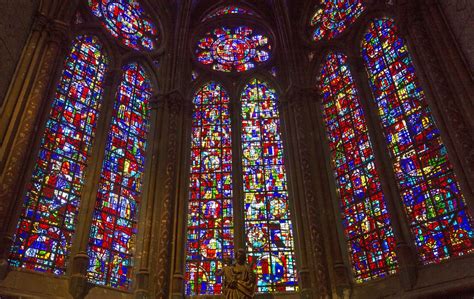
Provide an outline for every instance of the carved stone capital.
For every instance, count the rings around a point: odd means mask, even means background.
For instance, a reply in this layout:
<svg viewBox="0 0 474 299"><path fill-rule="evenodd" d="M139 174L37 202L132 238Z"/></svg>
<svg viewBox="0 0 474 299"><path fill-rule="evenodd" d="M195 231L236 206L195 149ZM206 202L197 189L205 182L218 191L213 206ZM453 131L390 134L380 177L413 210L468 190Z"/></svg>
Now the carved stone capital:
<svg viewBox="0 0 474 299"><path fill-rule="evenodd" d="M73 297L75 299L81 299L85 297L92 287L92 285L88 282L87 277L87 272L89 264L89 255L85 252L80 252L73 257L72 266L72 273L69 286L69 292Z"/></svg>
<svg viewBox="0 0 474 299"><path fill-rule="evenodd" d="M149 283L150 277L149 279L150 274L148 270L144 269L140 269L142 270L139 270L136 276L136 284L135 295L135 299L144 299L149 298Z"/></svg>

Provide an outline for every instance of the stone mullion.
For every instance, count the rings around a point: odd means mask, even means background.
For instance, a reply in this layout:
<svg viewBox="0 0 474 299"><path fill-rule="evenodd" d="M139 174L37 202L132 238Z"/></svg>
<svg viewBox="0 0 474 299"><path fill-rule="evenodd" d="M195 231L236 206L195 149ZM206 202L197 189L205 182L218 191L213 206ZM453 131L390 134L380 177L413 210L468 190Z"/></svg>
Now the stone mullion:
<svg viewBox="0 0 474 299"><path fill-rule="evenodd" d="M293 185L292 191L298 191L292 199L299 202L302 207L306 207L307 219L307 225L298 229L298 232L304 231L309 234L311 246L309 252L297 256L300 260L297 264L303 266L300 272L301 278L301 288L306 291L312 289L307 296L325 297L329 295L329 284L325 256L325 250L323 241L322 214L319 208L321 199L316 196L314 185L314 174L312 168L313 163L308 143L307 128L305 112L308 108L304 103L312 97L305 90L292 85L285 96L285 100L291 107L287 116L294 122L295 131L293 135L295 139L295 148L289 154L295 157L295 178L301 184ZM285 2L281 0L274 0L273 4L280 44L281 53L285 54L286 71L287 75L295 85L303 85L312 79L308 77L308 72L301 72L303 60L296 60L294 45L298 43L292 39L290 20ZM303 247L305 233L299 233L296 247ZM307 286L311 280L311 270L313 270L313 285ZM308 269L304 267L312 264L313 269ZM305 213L301 211L299 215ZM302 251L296 253L304 253Z"/></svg>
<svg viewBox="0 0 474 299"><path fill-rule="evenodd" d="M413 243L411 236L410 229L405 216L405 212L399 192L389 152L380 122L380 117L378 114L378 108L370 90L369 82L369 78L365 70L361 56L350 57L351 66L354 74L354 82L360 95L360 101L366 120L368 130L368 134L371 138L375 158L374 162L379 176L391 221L391 224L396 242L396 252L399 265L400 279L401 286L405 289L410 289L415 285L417 277L417 265Z"/></svg>
<svg viewBox="0 0 474 299"><path fill-rule="evenodd" d="M246 249L245 224L245 216L244 199L245 193L243 189L244 184L243 171L242 132L242 113L241 115L242 103L240 93L242 91L235 91L230 93L231 97L230 102L231 102L230 111L231 117L232 159L232 181L233 203L234 241L234 251L236 251L240 248Z"/></svg>
<svg viewBox="0 0 474 299"><path fill-rule="evenodd" d="M70 254L70 265L66 271L71 277L69 292L75 298L81 298L86 295L91 285L88 285L87 278L87 273L89 265L89 257L87 252L89 240L89 235L97 196L100 177L108 139L108 135L113 116L113 109L116 99L116 95L122 74L120 70L109 70L104 80L104 94L102 99L96 131L91 152L88 156L87 166L85 178L85 184L81 193L80 202L80 207L74 241Z"/></svg>
<svg viewBox="0 0 474 299"><path fill-rule="evenodd" d="M17 78L13 78L13 87L8 96L18 95L26 105L21 115L16 116L19 120L14 133L8 137L10 143L7 148L9 155L5 159L5 166L2 170L0 181L0 227L3 231L0 246L0 278L6 276L8 264L6 260L16 227L16 220L20 212L22 200L15 200L21 196L22 189L27 179L25 175L19 177L19 174L24 173L28 164L31 164L31 152L40 139L32 137L37 132L43 110L48 108L45 104L49 102L50 89L58 63L58 56L61 57L67 30L63 23L40 16L41 32L39 38L30 39L26 47L27 53L34 50L35 46L44 45L32 60L21 61L26 65L20 65L20 69L28 74L26 79L22 73L17 73ZM11 99L4 103L11 105ZM43 23L48 24L43 27Z"/></svg>
<svg viewBox="0 0 474 299"><path fill-rule="evenodd" d="M467 80L457 73L451 67L443 68L442 53L444 46L436 53L436 37L430 37L430 32L436 36L442 33L432 28L432 18L429 13L436 9L425 3L420 12L416 13L405 12L408 24L404 27L411 56L419 79L426 95L426 100L435 119L444 143L450 153L449 158L454 167L464 196L468 205L472 210L474 206L474 197L473 193L474 187L474 143L472 121L473 110L472 105L467 106L463 104L466 100L472 99L472 81L467 93L463 88L456 89L452 84L451 77L458 81L463 81Z"/></svg>
<svg viewBox="0 0 474 299"><path fill-rule="evenodd" d="M313 143L320 145L315 147L319 172L319 182L323 200L322 205L326 213L325 221L327 224L327 237L331 254L328 259L332 266L333 274L332 279L338 296L344 297L345 292L350 289L351 285L352 269L349 258L349 251L341 219L340 199L337 193L337 189L331 164L331 156L323 122L323 114L321 110L321 100L320 95L315 95L318 100L310 105L311 115L315 115L312 126L314 134Z"/></svg>

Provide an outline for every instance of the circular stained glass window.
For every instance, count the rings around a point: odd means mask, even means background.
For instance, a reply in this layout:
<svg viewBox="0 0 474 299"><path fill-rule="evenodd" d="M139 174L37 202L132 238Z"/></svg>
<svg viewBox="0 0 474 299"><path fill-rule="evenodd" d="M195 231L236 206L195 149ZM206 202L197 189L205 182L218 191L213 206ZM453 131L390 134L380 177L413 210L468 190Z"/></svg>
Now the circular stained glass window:
<svg viewBox="0 0 474 299"><path fill-rule="evenodd" d="M361 0L320 0L320 4L314 13L311 19L310 24L312 31L312 37L314 41L325 40L329 40L337 37L351 24L359 17L364 10L364 6Z"/></svg>
<svg viewBox="0 0 474 299"><path fill-rule="evenodd" d="M93 14L100 19L101 23L115 38L119 39L121 43L135 50L146 50L150 51L155 49L158 37L157 27L152 22L150 17L146 14L140 4L137 0L89 0L88 2Z"/></svg>
<svg viewBox="0 0 474 299"><path fill-rule="evenodd" d="M269 60L271 53L271 45L268 37L247 26L241 26L232 28L228 27L220 27L209 32L202 38L198 42L195 52L198 61L216 71L229 72L235 71L242 72L255 68L259 64Z"/></svg>

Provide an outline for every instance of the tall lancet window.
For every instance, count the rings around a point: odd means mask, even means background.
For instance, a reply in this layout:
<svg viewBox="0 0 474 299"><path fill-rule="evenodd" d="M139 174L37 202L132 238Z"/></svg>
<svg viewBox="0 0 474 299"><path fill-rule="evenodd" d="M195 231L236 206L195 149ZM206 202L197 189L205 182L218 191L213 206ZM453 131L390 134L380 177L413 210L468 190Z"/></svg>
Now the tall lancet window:
<svg viewBox="0 0 474 299"><path fill-rule="evenodd" d="M149 100L151 96L151 84L144 68L138 63L132 63L124 66L121 84L118 89L102 168L97 196L90 233L88 253L90 258L90 264L87 275L92 283L127 289L131 282L133 266L132 262L137 226L137 217L145 163L147 136L149 129Z"/></svg>
<svg viewBox="0 0 474 299"><path fill-rule="evenodd" d="M222 278L216 275L216 271L222 268L222 262L224 258L233 258L234 252L232 164L232 152L230 106L230 99L224 88L216 82L209 82L200 88L194 96L193 101L194 105L192 127L192 140L189 199L188 207L186 267L186 285L185 294L190 295L220 294L222 290Z"/></svg>
<svg viewBox="0 0 474 299"><path fill-rule="evenodd" d="M340 202L340 207L345 235L347 240L355 281L360 282L375 278L382 277L395 272L397 267L395 252L395 241L387 208L378 173L375 164L375 159L363 109L362 109L359 96L347 62L347 58L344 54L332 52L326 56L320 73L319 86L322 97L322 105L323 119L326 129L335 180Z"/></svg>
<svg viewBox="0 0 474 299"><path fill-rule="evenodd" d="M65 62L60 81L58 85L43 135L37 160L27 189L10 256L10 264L14 267L18 267L61 275L65 273L69 249L72 244L80 202L80 196L84 183L87 158L90 153L103 94L103 83L108 61L101 44L95 36L82 35L75 38Z"/></svg>
<svg viewBox="0 0 474 299"><path fill-rule="evenodd" d="M277 292L294 291L298 290L294 251L294 242L292 222L290 218L290 213L287 182L277 97L276 91L265 82L258 79L253 79L245 86L241 96L242 111L241 109L242 131L241 130L244 203L244 215L246 243L246 248L250 263L255 264L258 281L258 292Z"/></svg>
<svg viewBox="0 0 474 299"><path fill-rule="evenodd" d="M413 63L404 40L399 34L396 26L391 19L384 18L372 20L362 42L362 53L374 98L376 102L386 140L406 214L421 262L425 264L439 262L454 256L460 256L473 251L473 241L472 219L469 214L445 146L441 138L440 133L425 99L425 95L417 77Z"/></svg>

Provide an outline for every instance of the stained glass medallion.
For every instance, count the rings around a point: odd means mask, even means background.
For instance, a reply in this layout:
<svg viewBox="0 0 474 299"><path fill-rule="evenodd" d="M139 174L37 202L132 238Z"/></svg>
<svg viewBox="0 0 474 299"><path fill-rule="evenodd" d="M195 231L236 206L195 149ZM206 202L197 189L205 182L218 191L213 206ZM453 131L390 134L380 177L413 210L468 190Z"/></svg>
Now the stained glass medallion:
<svg viewBox="0 0 474 299"><path fill-rule="evenodd" d="M362 0L318 0L319 3L310 21L310 25L312 32L312 37L314 41L325 40L329 40L338 37L343 32L359 17L364 10L364 5Z"/></svg>
<svg viewBox="0 0 474 299"><path fill-rule="evenodd" d="M222 290L222 277L216 275L216 271L222 268L222 260L227 257L233 258L234 248L232 168L232 154L230 108L230 98L222 86L215 82L209 82L200 88L194 96L193 103L192 140L189 199L187 228L185 290L186 295L207 295L220 294Z"/></svg>
<svg viewBox="0 0 474 299"><path fill-rule="evenodd" d="M243 179L246 249L249 256L249 263L253 264L258 278L257 292L285 292L298 290L298 283L295 259L293 229L290 212L286 173L284 162L283 147L276 91L266 83L257 79L252 79L245 87L241 95L242 111L241 109L242 125L241 138L243 175Z"/></svg>
<svg viewBox="0 0 474 299"><path fill-rule="evenodd" d="M85 171L94 136L103 93L103 82L108 62L101 44L95 36L80 36L75 39L69 54L66 59L60 81L57 87L54 99L42 138L39 152L30 182L29 182L11 251L10 260L11 266L60 275L65 273L67 259L74 234L82 189L85 182Z"/></svg>
<svg viewBox="0 0 474 299"><path fill-rule="evenodd" d="M202 20L202 22L218 17L228 15L255 15L255 12L249 9L238 6L233 5L229 5L227 6L221 7L213 11L205 16Z"/></svg>
<svg viewBox="0 0 474 299"><path fill-rule="evenodd" d="M418 251L419 258L423 264L439 262L454 256L459 256L473 252L473 241L474 235L471 218L457 180L445 146L441 138L440 133L426 101L424 92L417 77L413 63L406 44L392 19L382 18L371 22L362 42L362 55L370 81L372 92L375 100L395 173L406 214Z"/></svg>
<svg viewBox="0 0 474 299"><path fill-rule="evenodd" d="M123 69L122 80L118 90L108 137L90 233L88 251L90 262L88 273L89 280L95 284L104 285L126 289L130 286L133 266L132 262L134 247L134 241L137 230L137 219L145 162L145 155L149 125L149 107L148 102L151 96L151 84L143 67L137 63L127 64Z"/></svg>
<svg viewBox="0 0 474 299"><path fill-rule="evenodd" d="M356 282L362 282L374 278L383 277L396 271L397 265L395 250L395 241L390 219L375 162L374 154L366 123L364 112L360 104L360 99L344 54L331 52L327 55L323 63L319 80L319 88L323 97L322 104L323 117L329 142L329 146L335 180L340 202L342 221L348 245L353 272Z"/></svg>
<svg viewBox="0 0 474 299"><path fill-rule="evenodd" d="M227 72L243 72L254 68L259 64L263 63L270 59L272 48L269 38L264 35L257 30L247 26L241 26L239 27L219 27L205 34L205 36L198 41L195 51L195 55L200 63L207 66L216 71Z"/></svg>
<svg viewBox="0 0 474 299"><path fill-rule="evenodd" d="M143 50L150 51L156 49L158 40L158 31L156 26L140 4L138 0L89 0L88 2L93 14L100 20L102 24L107 30L112 35L125 45L135 50Z"/></svg>

